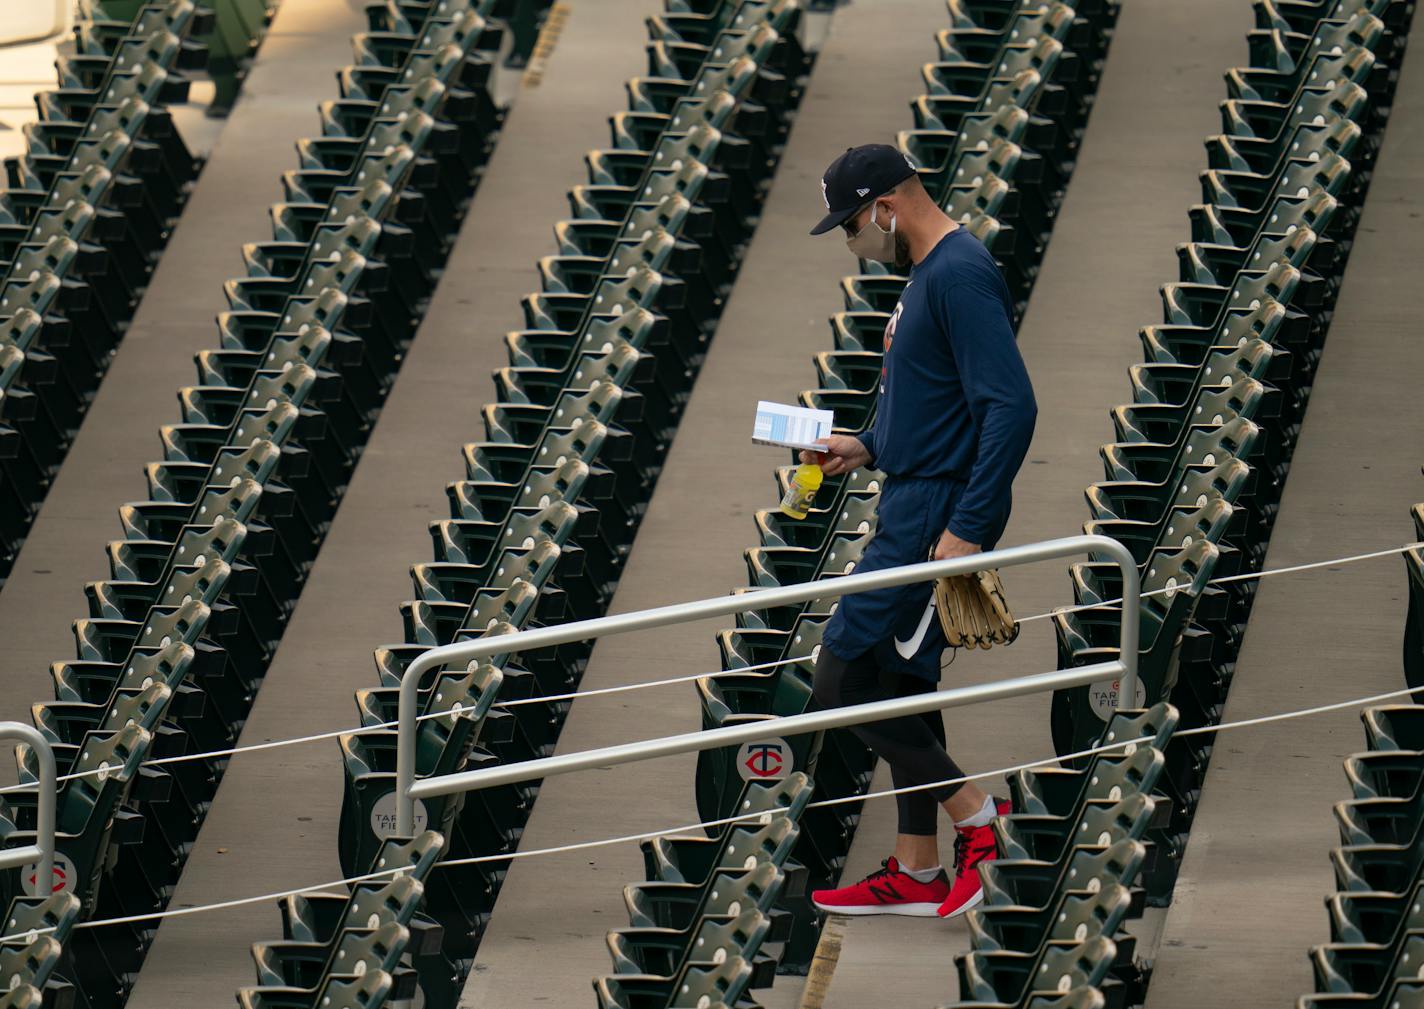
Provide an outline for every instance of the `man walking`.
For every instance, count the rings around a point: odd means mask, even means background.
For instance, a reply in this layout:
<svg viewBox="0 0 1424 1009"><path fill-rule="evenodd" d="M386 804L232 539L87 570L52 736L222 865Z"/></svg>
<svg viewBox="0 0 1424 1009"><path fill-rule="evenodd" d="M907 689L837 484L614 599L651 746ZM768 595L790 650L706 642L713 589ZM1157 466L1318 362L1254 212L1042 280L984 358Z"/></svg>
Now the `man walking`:
<svg viewBox="0 0 1424 1009"><path fill-rule="evenodd" d="M828 477L871 464L885 474L875 535L857 566L858 572L977 553L995 546L1009 518L1011 485L1032 440L1037 404L1012 330L1010 294L993 257L977 239L944 214L924 188L907 158L892 146L873 144L849 149L829 166L821 183L828 212L811 234L843 228L849 250L861 258L891 263L910 277L884 331L884 361L873 428L858 436L832 435L824 453L801 453L804 462L819 462ZM817 907L834 913L956 917L982 900L977 865L996 856L991 820L1009 808L969 782L898 795L898 835L894 854L859 884L812 894ZM933 611L933 585L925 583L844 596L825 631L814 675L814 695L822 708L855 704L935 690L946 640ZM896 788L962 777L964 773L949 755L940 711L857 726L854 730L891 768ZM953 881L939 863L936 806L943 806L957 830Z"/></svg>

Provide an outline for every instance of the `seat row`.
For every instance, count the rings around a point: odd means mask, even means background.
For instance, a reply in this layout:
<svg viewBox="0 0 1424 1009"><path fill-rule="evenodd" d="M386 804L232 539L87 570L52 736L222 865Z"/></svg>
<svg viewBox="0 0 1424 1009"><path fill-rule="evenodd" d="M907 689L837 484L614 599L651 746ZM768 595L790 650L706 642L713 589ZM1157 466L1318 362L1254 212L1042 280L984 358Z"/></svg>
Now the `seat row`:
<svg viewBox="0 0 1424 1009"><path fill-rule="evenodd" d="M180 390L181 421L160 429L164 458L145 467L149 498L119 508L122 537L108 545L110 578L86 585L89 614L74 622L75 658L52 665L54 700L33 705L34 724L53 742L65 782L59 797L59 882L79 898L85 918L150 914L166 905L226 765L226 758L196 756L233 744L428 297L503 117L487 87L501 32L476 1L388 0L368 6L371 29L353 40L358 61L340 72L341 97L320 106L322 134L298 143L300 167L282 176L286 200L272 208L273 240L243 246L247 274L224 285L230 309L218 317L219 345L196 355L198 383ZM66 946L63 970L93 1009L121 1004L154 932L150 923L78 928ZM22 815L5 844L23 844L34 823ZM21 891L21 873L0 874L5 901ZM34 783L33 757L21 759L21 782ZM6 803L31 802L32 792L6 795ZM177 757L161 769L146 761Z"/></svg>
<svg viewBox="0 0 1424 1009"><path fill-rule="evenodd" d="M1299 1009L1411 1007L1424 1005L1424 984L1419 980L1418 961L1424 927L1419 904L1424 891L1424 818L1420 808L1424 787L1424 706L1405 704L1366 709L1362 714L1368 750L1345 759L1344 767L1352 797L1334 807L1341 843L1330 854L1337 889L1325 901L1330 927L1330 941L1310 951L1315 993L1298 999Z"/></svg>
<svg viewBox="0 0 1424 1009"><path fill-rule="evenodd" d="M523 299L527 328L505 337L511 365L494 373L498 400L483 408L484 440L464 447L464 478L449 486L450 517L430 525L435 557L411 568L416 597L400 606L405 640L376 650L379 684L355 697L363 731L340 738L345 784L337 843L340 863L347 874L360 872L390 832L397 734L380 727L397 717L397 686L410 661L436 645L604 612L780 158L810 59L799 41L800 8L794 0L726 0L649 18L648 74L627 82L628 108L610 117L611 146L587 154L588 180L568 193L573 217L554 226L558 252L538 262L542 290ZM589 646L578 644L518 655L498 655L468 668L433 671L420 685L416 774L426 776L551 753L569 705L559 700L488 711L490 704L562 694L579 683ZM427 886L424 908L443 927L439 966L421 972L421 987L428 1005L454 1006L504 878L507 860L444 867ZM514 851L539 789L523 784L420 803L416 823L440 831L452 859L497 857ZM484 726L477 748L471 721Z"/></svg>
<svg viewBox="0 0 1424 1009"><path fill-rule="evenodd" d="M55 893L47 896L17 896L10 901L4 920L5 940L0 942L0 1006L9 1009L35 1009L76 1005L76 988L56 972L65 946L80 916L80 901L71 893Z"/></svg>
<svg viewBox="0 0 1424 1009"><path fill-rule="evenodd" d="M798 772L779 782L748 783L739 796L735 814L739 819L706 836L664 836L642 843L647 879L623 889L630 927L610 931L606 938L614 973L593 980L598 1009L641 1009L648 1006L725 1008L755 1005L749 991L771 986L779 959L773 950L790 936L790 916L777 905L782 896L804 892L806 872L792 857L800 832L799 822L813 793L809 777Z"/></svg>
<svg viewBox="0 0 1424 1009"><path fill-rule="evenodd" d="M140 5L94 1L80 4L73 51L57 58L58 87L35 95L40 119L23 127L26 151L6 161L6 188L0 195L0 584L7 574L140 300L199 169L164 106L187 99L190 72L205 65L207 51L198 41L212 31L213 13L189 0L161 0Z"/></svg>
<svg viewBox="0 0 1424 1009"><path fill-rule="evenodd" d="M1248 35L1251 64L1226 73L1229 98L1221 105L1223 133L1207 139L1208 167L1200 176L1203 202L1190 209L1192 240L1178 247L1179 280L1162 286L1163 322L1140 330L1144 361L1128 369L1134 400L1111 411L1117 441L1101 448L1105 480L1086 489L1091 514L1084 531L1111 536L1128 546L1138 563L1142 590L1138 704L1170 699L1188 729L1218 722L1254 596L1254 580L1215 586L1212 579L1260 570L1389 107L1411 5L1380 0L1260 0L1255 6L1258 28ZM1075 603L1088 608L1055 615L1060 669L1100 661L1116 649L1121 583L1116 566L1097 558L1070 569ZM1155 838L1165 855L1145 882L1153 904L1169 903L1211 749L1210 737L1198 736L1171 745L1162 791L1173 799L1173 818ZM1117 701L1115 684L1101 683L1054 693L1051 721L1055 747L1064 755L1090 745Z"/></svg>
<svg viewBox="0 0 1424 1009"><path fill-rule="evenodd" d="M361 881L344 891L307 893L287 896L277 901L284 929L282 940L254 944L252 952L259 984L238 990L237 1001L241 1009L291 1009L295 1007L322 1007L326 1009L375 1009L389 1001L408 1003L416 997L424 966L441 945L441 927L420 909L446 840L435 831L424 831L410 839L388 839L379 846Z"/></svg>
<svg viewBox="0 0 1424 1009"><path fill-rule="evenodd" d="M1161 853L1149 839L1149 832L1170 817L1171 801L1155 794L1168 765L1165 754L1179 720L1175 709L1163 702L1146 710L1121 710L1112 714L1095 744L1110 748L1087 759L1079 769L1045 768L1017 771L1007 779L1015 812L994 821L1000 858L981 867L984 901L966 914L971 950L955 957L961 1000L944 1009L984 1006L1042 1009L1113 1009L1142 1003L1144 981L1134 937L1122 928L1124 922L1140 915L1146 901L1140 880Z"/></svg>
<svg viewBox="0 0 1424 1009"><path fill-rule="evenodd" d="M918 127L899 135L900 148L917 164L926 187L952 216L989 246L1006 272L1021 310L1042 256L1088 113L1117 8L1105 4L955 2L949 4L951 26L936 37L940 58L923 70L927 92L912 103ZM723 670L758 667L756 671L697 681L703 727L712 728L802 713L810 705L812 672L833 599L742 615L738 627L718 634ZM806 520L792 521L773 509L756 513L762 545L745 552L751 587L786 585L849 572L874 532L881 474L865 470L825 481ZM881 366L882 336L906 280L875 264L862 264L863 272L841 282L845 309L830 319L836 349L816 356L818 389L801 394L803 405L834 411L839 430L860 431L872 421ZM832 731L819 738L778 738L773 723L763 744L776 749L781 773L799 770L814 775L818 796L843 799L866 790L873 764L870 752L850 731ZM797 857L808 869L811 889L832 886L838 880L859 816L858 804L809 809ZM728 815L744 779L756 777L772 765L749 766L734 747L700 753L696 781L698 814L709 821ZM808 899L799 895L785 901L793 913L793 934L783 953L785 968L802 968L811 961L820 922ZM789 467L778 474L783 494L792 475Z"/></svg>
<svg viewBox="0 0 1424 1009"><path fill-rule="evenodd" d="M1344 767L1352 798L1334 806L1341 844L1330 853L1337 889L1325 902L1330 923L1330 942L1310 950L1315 993L1298 999L1298 1009L1316 1009L1424 1006L1424 986L1419 983L1418 958L1424 951L1424 918L1419 910L1424 885L1424 725L1424 708L1415 703L1366 709L1362 714L1368 751L1347 757ZM1421 660L1420 619L1424 614L1424 550L1416 546L1404 553L1408 590L1403 665L1407 685L1419 689ZM1411 508L1416 543L1424 540L1424 502Z"/></svg>

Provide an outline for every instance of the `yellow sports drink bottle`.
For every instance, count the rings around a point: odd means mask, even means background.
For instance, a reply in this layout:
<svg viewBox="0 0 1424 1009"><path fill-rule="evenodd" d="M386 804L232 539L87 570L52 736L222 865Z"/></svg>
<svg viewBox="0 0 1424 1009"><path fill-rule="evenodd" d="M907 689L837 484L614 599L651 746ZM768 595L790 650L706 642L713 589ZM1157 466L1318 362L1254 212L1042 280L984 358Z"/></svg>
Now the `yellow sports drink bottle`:
<svg viewBox="0 0 1424 1009"><path fill-rule="evenodd" d="M817 464L802 464L797 468L790 485L780 505L781 512L792 518L799 520L804 519L814 502L815 495L822 483L823 473Z"/></svg>

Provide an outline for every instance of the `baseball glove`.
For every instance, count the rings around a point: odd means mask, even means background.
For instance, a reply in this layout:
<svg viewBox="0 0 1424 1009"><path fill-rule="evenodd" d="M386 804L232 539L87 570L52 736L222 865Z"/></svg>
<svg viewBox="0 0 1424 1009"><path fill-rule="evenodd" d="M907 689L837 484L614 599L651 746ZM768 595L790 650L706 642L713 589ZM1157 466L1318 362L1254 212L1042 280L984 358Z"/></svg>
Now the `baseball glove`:
<svg viewBox="0 0 1424 1009"><path fill-rule="evenodd" d="M988 648L996 644L1011 644L1018 637L1019 625L1008 608L1002 583L996 570L986 570L969 574L939 578L935 583L935 604L949 647Z"/></svg>

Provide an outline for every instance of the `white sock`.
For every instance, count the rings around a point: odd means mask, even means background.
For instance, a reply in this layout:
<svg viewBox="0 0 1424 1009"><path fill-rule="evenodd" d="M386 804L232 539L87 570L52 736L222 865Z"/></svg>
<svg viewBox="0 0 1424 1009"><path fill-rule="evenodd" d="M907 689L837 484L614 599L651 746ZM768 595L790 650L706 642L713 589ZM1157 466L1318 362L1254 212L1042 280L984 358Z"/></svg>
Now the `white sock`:
<svg viewBox="0 0 1424 1009"><path fill-rule="evenodd" d="M956 828L974 828L988 826L997 815L997 809L995 801L991 796L986 796L982 805L978 812L967 818L955 822Z"/></svg>
<svg viewBox="0 0 1424 1009"><path fill-rule="evenodd" d="M902 866L900 871L920 883L927 884L933 881L942 871L942 867L939 864L929 868L912 870Z"/></svg>

